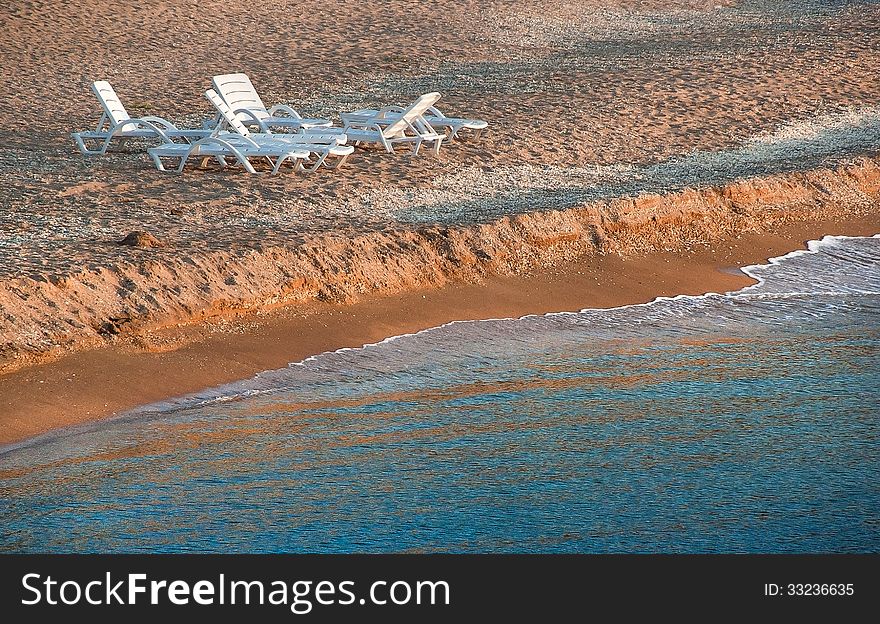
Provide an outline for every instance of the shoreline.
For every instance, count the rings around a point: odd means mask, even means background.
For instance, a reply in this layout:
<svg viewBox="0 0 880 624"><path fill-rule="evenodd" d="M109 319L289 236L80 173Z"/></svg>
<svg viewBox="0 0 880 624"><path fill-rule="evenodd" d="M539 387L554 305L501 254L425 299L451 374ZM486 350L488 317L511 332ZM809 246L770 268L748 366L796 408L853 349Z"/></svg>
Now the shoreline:
<svg viewBox="0 0 880 624"><path fill-rule="evenodd" d="M785 223L823 219L831 223L874 213L880 194L880 158L860 157L837 166L738 179L722 184L620 196L563 207L509 213L486 221L407 223L392 220L383 227L350 230L338 225L316 235L300 234L283 244L262 243L260 230L247 231L254 249L239 248L227 241L210 251L165 244L130 247L106 240L91 245L124 254L125 260L84 263L75 260L65 271L40 270L30 273L20 266L13 277L0 281L0 373L6 373L79 351L146 336L166 328L196 323L237 313L297 305L307 308L317 302L344 304L460 283L483 283L502 276L528 275L596 257L615 255L630 258L658 251L701 249L745 232L765 232ZM541 205L552 204L552 198L542 197Z"/></svg>
<svg viewBox="0 0 880 624"><path fill-rule="evenodd" d="M880 232L880 213L861 214L774 222L765 230L718 238L709 245L674 251L657 251L625 256L614 254L588 255L518 275L490 275L480 283L453 281L434 288L420 288L389 295L368 295L353 303L309 302L260 311L228 312L197 323L148 331L107 346L77 352L0 375L0 446L12 445L53 430L115 416L140 406L246 378L262 371L276 369L326 351L372 343L394 335L411 333L453 321L511 317L651 302L655 297L737 290L755 282L738 269L804 247L806 242L827 235L867 236Z"/></svg>

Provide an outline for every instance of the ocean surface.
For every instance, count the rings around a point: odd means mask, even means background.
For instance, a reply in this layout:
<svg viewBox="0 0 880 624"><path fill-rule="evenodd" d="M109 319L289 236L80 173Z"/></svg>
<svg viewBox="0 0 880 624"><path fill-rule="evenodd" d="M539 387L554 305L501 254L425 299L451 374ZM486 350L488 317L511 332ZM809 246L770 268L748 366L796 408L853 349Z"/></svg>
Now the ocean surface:
<svg viewBox="0 0 880 624"><path fill-rule="evenodd" d="M125 417L54 433L0 452L0 550L66 552L148 551L315 552L879 552L880 538L880 238L827 237L804 250L744 270L760 283L733 293L678 297L622 308L453 324L359 348L323 354L247 381L146 408Z"/></svg>

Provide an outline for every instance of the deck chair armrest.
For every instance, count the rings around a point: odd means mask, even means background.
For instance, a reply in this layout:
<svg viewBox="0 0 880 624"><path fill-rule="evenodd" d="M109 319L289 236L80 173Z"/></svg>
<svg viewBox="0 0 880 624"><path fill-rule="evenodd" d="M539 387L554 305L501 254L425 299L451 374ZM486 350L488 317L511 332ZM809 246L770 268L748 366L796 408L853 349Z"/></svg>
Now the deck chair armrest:
<svg viewBox="0 0 880 624"><path fill-rule="evenodd" d="M377 131L381 133L383 129L381 125L371 120L356 120L346 123L345 128L349 128L363 130L372 130Z"/></svg>
<svg viewBox="0 0 880 624"><path fill-rule="evenodd" d="M375 117L380 119L389 117L389 113L393 113L399 115L405 112L405 110L403 107L394 105L389 105L381 108Z"/></svg>
<svg viewBox="0 0 880 624"><path fill-rule="evenodd" d="M418 134L439 134L434 128L424 115L419 115L412 120L409 125L410 129L411 129Z"/></svg>
<svg viewBox="0 0 880 624"><path fill-rule="evenodd" d="M258 125L261 133L271 134L271 132L267 125L261 120L260 120L252 110L245 108L240 108L233 111L234 116L235 115L241 114L249 118L249 121L244 123L247 125L252 122Z"/></svg>
<svg viewBox="0 0 880 624"><path fill-rule="evenodd" d="M113 126L109 131L110 136L121 130L126 126L133 125L135 130L140 127L144 127L154 131L167 143L171 143L173 142L169 136L165 132L166 128L162 128L149 121L142 119L128 119Z"/></svg>
<svg viewBox="0 0 880 624"><path fill-rule="evenodd" d="M243 153L239 150L239 146L234 145L232 141L225 140L229 137L222 138L215 136L209 136L201 139L192 144L191 151L197 151L198 146L203 145L218 145L228 150L242 163L247 162L247 160ZM247 140L246 143L253 143L254 147L259 148L259 146L251 140L246 137L239 137Z"/></svg>
<svg viewBox="0 0 880 624"><path fill-rule="evenodd" d="M442 113L439 109L434 106L430 106L426 111L426 113L440 119L445 119L446 115Z"/></svg>
<svg viewBox="0 0 880 624"><path fill-rule="evenodd" d="M302 117L296 110L291 107L282 104L278 104L271 107L268 111L271 116L276 116L276 113L280 112L284 113L288 116L295 119L302 119Z"/></svg>
<svg viewBox="0 0 880 624"><path fill-rule="evenodd" d="M137 120L151 123L157 125L161 126L166 129L171 130L177 130L177 127L171 122L163 118L156 116L145 116Z"/></svg>

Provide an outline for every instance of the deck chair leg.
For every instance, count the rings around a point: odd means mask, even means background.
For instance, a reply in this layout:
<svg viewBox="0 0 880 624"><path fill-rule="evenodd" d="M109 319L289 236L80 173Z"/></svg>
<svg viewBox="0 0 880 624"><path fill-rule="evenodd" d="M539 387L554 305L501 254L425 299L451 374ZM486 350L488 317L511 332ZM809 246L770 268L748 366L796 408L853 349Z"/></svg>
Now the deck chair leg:
<svg viewBox="0 0 880 624"><path fill-rule="evenodd" d="M350 154L345 154L337 160L335 164L331 167L330 168L335 170L341 168L348 158Z"/></svg>
<svg viewBox="0 0 880 624"><path fill-rule="evenodd" d="M189 157L189 153L180 158L180 161L176 170L177 173L182 173L187 162Z"/></svg>
<svg viewBox="0 0 880 624"><path fill-rule="evenodd" d="M152 159L157 169L158 170L163 172L167 171L164 166L164 165L161 160L161 159L157 154L153 154Z"/></svg>
<svg viewBox="0 0 880 624"><path fill-rule="evenodd" d="M273 174L279 173L282 165L286 162L292 159L293 161L292 165L295 172L302 171L306 170L302 163L298 158L287 155L285 155L278 158L275 166L273 169Z"/></svg>
<svg viewBox="0 0 880 624"><path fill-rule="evenodd" d="M107 139L103 142L101 146L97 151L93 152L98 155L102 155L105 154L108 148L113 137L112 135L107 137Z"/></svg>
<svg viewBox="0 0 880 624"><path fill-rule="evenodd" d="M326 159L330 152L324 152L318 159L311 167L307 168L304 167L303 170L307 172L313 172L317 170L322 164L324 164Z"/></svg>
<svg viewBox="0 0 880 624"><path fill-rule="evenodd" d="M293 167L295 171L306 170L303 166L301 162L297 158L290 155L283 155L278 157L272 171L272 174L276 174L280 172L280 169L283 164L293 157L294 160Z"/></svg>
<svg viewBox="0 0 880 624"><path fill-rule="evenodd" d="M85 155L98 155L102 153L97 150L92 150L88 148L85 141L79 133L72 134L75 141L80 152Z"/></svg>
<svg viewBox="0 0 880 624"><path fill-rule="evenodd" d="M235 157L236 161L249 173L254 174L258 173L245 155L240 155L236 152ZM270 164L273 164L270 158L266 157Z"/></svg>

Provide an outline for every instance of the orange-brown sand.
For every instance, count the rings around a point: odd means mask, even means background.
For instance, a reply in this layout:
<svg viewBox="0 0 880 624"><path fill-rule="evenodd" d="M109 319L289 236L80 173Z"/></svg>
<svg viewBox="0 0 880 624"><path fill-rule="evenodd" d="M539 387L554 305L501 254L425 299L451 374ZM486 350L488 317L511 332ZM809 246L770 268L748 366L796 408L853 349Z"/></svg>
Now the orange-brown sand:
<svg viewBox="0 0 880 624"><path fill-rule="evenodd" d="M98 0L14 1L0 15L0 84L8 98L0 113L0 362L3 371L115 339L116 333L190 320L224 309L321 300L351 300L368 293L391 293L469 278L467 264L475 261L479 273L511 274L582 253L677 248L714 239L735 228L760 229L765 225L756 200L765 195L768 212L798 201L809 205L870 201L878 174L867 184L838 184L834 174L787 180L797 170L830 171L860 158L876 159L880 141L880 55L880 4L774 3L727 0L584 0L562 3L543 0L412 3L400 0L352 5L342 1L280 0L263 12L237 0L149 1L108 11ZM203 94L213 73L247 71L268 103L287 102L309 115L330 115L364 106L406 102L424 91L439 90L447 113L488 119L491 127L480 140L465 136L442 150L440 159L359 150L343 170L260 178L212 168L171 175L154 171L141 144L132 143L103 158L83 157L68 135L96 123L100 108L87 87L95 79L109 79L132 115L158 114L191 128L212 114ZM723 228L649 234L643 219L713 220L725 208ZM617 211L630 199L659 193L680 194L656 211L649 200L632 204L622 233ZM114 244L134 231L146 231L164 244L147 250ZM687 190L709 186L728 194L706 208ZM743 193L729 187L738 178L768 178ZM742 194L750 206L747 222L734 223ZM586 206L590 218L560 212ZM578 245L554 245L576 237Z"/></svg>
<svg viewBox="0 0 880 624"><path fill-rule="evenodd" d="M3 442L243 376L318 352L453 320L627 303L665 294L734 288L743 280L716 270L780 254L824 233L875 233L880 203L880 4L865 2L770 3L746 0L522 0L413 3L401 0L353 5L341 0L279 0L260 12L240 0L149 1L107 9L99 0L14 0L0 15L0 88L8 97L0 111L0 436ZM203 94L215 73L247 71L268 104L286 103L311 116L408 101L426 91L439 90L446 113L487 119L491 128L479 139L466 135L442 149L440 159L359 149L343 169L310 175L250 176L212 166L175 175L156 172L143 153L147 143L132 142L99 159L79 155L68 133L95 125L100 111L87 86L94 80L109 79L133 116L163 115L183 127L195 127L212 114ZM115 244L137 230L159 242L143 248Z"/></svg>
<svg viewBox="0 0 880 624"><path fill-rule="evenodd" d="M454 320L508 317L592 307L608 307L648 301L658 296L737 290L753 281L736 269L801 247L805 241L827 234L868 235L880 232L880 218L875 214L868 217L830 221L802 221L776 226L771 231L722 240L712 248L685 252L658 252L625 258L613 254L588 258L535 274L491 278L483 285L454 283L441 288L367 299L352 305L315 303L256 314L226 315L201 324L155 332L139 344L123 344L69 355L53 362L20 370L0 377L0 444L12 442L55 428L102 418L144 404L250 376L260 371L282 367L316 353L378 341L388 336L416 331Z"/></svg>

